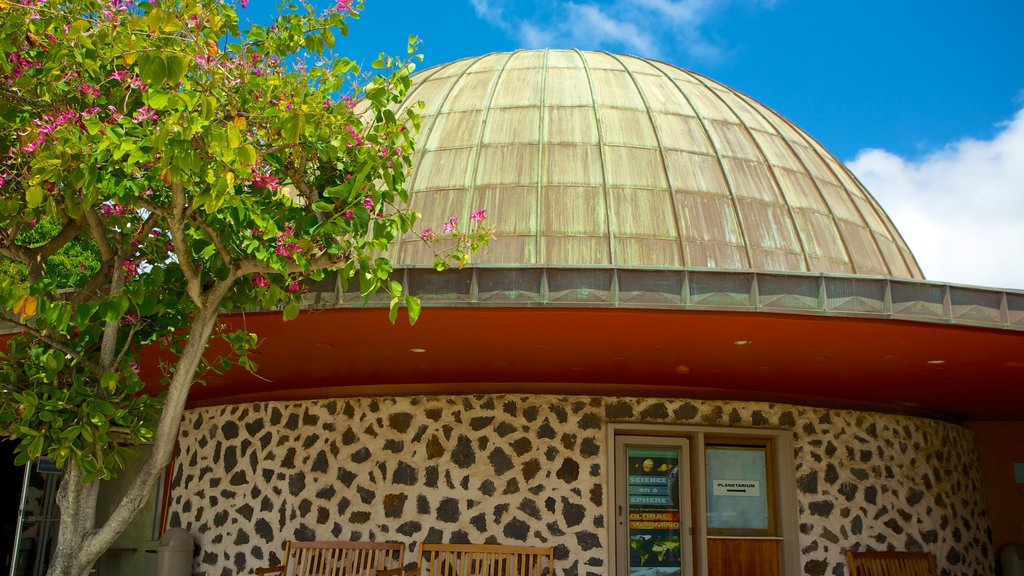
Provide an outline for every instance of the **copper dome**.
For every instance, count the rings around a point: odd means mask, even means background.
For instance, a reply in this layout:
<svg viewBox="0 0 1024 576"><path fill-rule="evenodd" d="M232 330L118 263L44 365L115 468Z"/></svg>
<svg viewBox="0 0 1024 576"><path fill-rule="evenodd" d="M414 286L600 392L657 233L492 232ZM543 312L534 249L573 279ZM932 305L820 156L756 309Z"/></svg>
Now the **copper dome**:
<svg viewBox="0 0 1024 576"><path fill-rule="evenodd" d="M490 248L474 257L475 266L699 268L836 273L923 278L913 256L882 208L840 162L789 121L747 96L704 77L660 62L599 52L544 50L496 53L433 67L416 74L407 102L425 102L414 172L410 181L413 208L424 214L424 222L439 222L452 215L467 218L472 210L486 208L500 235ZM408 237L394 255L397 266L427 265L432 260L422 243Z"/></svg>

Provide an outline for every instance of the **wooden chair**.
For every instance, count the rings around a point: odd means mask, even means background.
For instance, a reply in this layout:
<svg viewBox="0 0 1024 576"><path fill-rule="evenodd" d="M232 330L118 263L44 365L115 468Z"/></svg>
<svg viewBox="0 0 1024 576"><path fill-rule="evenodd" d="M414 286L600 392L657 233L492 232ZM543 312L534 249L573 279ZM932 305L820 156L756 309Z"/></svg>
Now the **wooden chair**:
<svg viewBox="0 0 1024 576"><path fill-rule="evenodd" d="M850 576L938 576L935 558L930 552L867 551L859 552L847 551L847 557Z"/></svg>
<svg viewBox="0 0 1024 576"><path fill-rule="evenodd" d="M276 573L285 576L375 576L378 571L394 568L401 568L404 564L405 544L384 542L320 541L288 541L286 545L283 565L256 569L255 573L259 576Z"/></svg>
<svg viewBox="0 0 1024 576"><path fill-rule="evenodd" d="M378 572L376 576L553 576L554 549L550 547L543 548L520 546L460 544L432 544L422 543L419 548L419 562L413 570L392 569Z"/></svg>

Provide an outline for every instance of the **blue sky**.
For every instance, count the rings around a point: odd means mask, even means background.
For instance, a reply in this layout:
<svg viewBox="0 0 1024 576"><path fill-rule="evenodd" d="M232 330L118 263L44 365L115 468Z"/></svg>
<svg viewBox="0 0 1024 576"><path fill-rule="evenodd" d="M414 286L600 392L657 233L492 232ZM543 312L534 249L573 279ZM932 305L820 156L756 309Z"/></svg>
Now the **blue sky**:
<svg viewBox="0 0 1024 576"><path fill-rule="evenodd" d="M894 218L930 279L1024 289L1024 81L1024 2L1017 0L979 0L969 3L946 0L860 0L854 3L823 0L450 0L432 3L397 0L366 0L361 19L353 23L348 39L338 45L339 53L368 63L380 50L402 55L408 35L420 36L426 66L495 51L542 47L596 49L654 58L704 74L755 98L792 120L852 168ZM264 9L260 0L253 0L248 12L255 17ZM971 261L958 269L949 263Z"/></svg>

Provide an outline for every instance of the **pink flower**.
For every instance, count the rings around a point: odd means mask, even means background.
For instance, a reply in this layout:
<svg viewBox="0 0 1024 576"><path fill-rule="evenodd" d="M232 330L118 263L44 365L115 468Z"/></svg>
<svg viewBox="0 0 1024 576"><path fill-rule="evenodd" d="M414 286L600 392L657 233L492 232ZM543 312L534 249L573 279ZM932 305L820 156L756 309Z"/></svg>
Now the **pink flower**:
<svg viewBox="0 0 1024 576"><path fill-rule="evenodd" d="M126 207L113 202L108 201L98 206L97 209L102 217L107 218L114 215L121 216L127 215L128 211Z"/></svg>
<svg viewBox="0 0 1024 576"><path fill-rule="evenodd" d="M292 281L287 287L287 291L290 293L294 293L298 292L300 284L300 282L298 281Z"/></svg>
<svg viewBox="0 0 1024 576"><path fill-rule="evenodd" d="M337 0L336 9L338 12L345 13L350 13L354 12L352 5L352 0Z"/></svg>
<svg viewBox="0 0 1024 576"><path fill-rule="evenodd" d="M255 274L252 279L252 286L258 288L265 288L269 286L271 282L267 278L260 274Z"/></svg>
<svg viewBox="0 0 1024 576"><path fill-rule="evenodd" d="M254 185L267 188L273 191L278 191L280 179L275 176L267 174L254 174L252 180Z"/></svg>
<svg viewBox="0 0 1024 576"><path fill-rule="evenodd" d="M355 215L353 211L351 210L347 210L342 213L342 217L348 219L354 219Z"/></svg>
<svg viewBox="0 0 1024 576"><path fill-rule="evenodd" d="M293 241L294 228L288 224L282 233L278 235L276 242L275 251L275 255L291 258L295 254L302 253L301 247Z"/></svg>
<svg viewBox="0 0 1024 576"><path fill-rule="evenodd" d="M122 114L112 105L108 105L107 109L110 115L108 119L109 122L114 123L118 122L122 118Z"/></svg>
<svg viewBox="0 0 1024 576"><path fill-rule="evenodd" d="M486 210L483 209L472 212L470 218L471 221L482 221L486 219Z"/></svg>
<svg viewBox="0 0 1024 576"><path fill-rule="evenodd" d="M144 121L151 120L158 120L158 115L154 109L148 106L144 106L137 111L133 120L136 123L140 123Z"/></svg>
<svg viewBox="0 0 1024 576"><path fill-rule="evenodd" d="M419 236L423 241L430 242L435 241L436 235L432 228L428 227L421 232Z"/></svg>
<svg viewBox="0 0 1024 576"><path fill-rule="evenodd" d="M374 206L374 204L371 196L366 196L363 201L362 205L368 210L372 210Z"/></svg>
<svg viewBox="0 0 1024 576"><path fill-rule="evenodd" d="M128 74L128 70L118 70L111 73L108 77L109 79L113 79L118 81L122 81Z"/></svg>
<svg viewBox="0 0 1024 576"><path fill-rule="evenodd" d="M453 216L449 218L447 222L444 225L443 229L443 233L450 233L454 231L457 226L458 218Z"/></svg>
<svg viewBox="0 0 1024 576"><path fill-rule="evenodd" d="M89 95L96 97L100 95L100 90L90 83L86 83L78 87L78 91L84 94Z"/></svg>
<svg viewBox="0 0 1024 576"><path fill-rule="evenodd" d="M249 3L249 0L240 0L240 5L242 9L246 9Z"/></svg>
<svg viewBox="0 0 1024 576"><path fill-rule="evenodd" d="M357 132L353 126L349 125L347 129L349 136L355 141L347 144L348 147L357 146L361 146L364 141L363 137ZM349 105L351 106L354 105L354 102Z"/></svg>
<svg viewBox="0 0 1024 576"><path fill-rule="evenodd" d="M130 278L136 276L138 273L138 265L131 261L125 260L121 264L125 271L127 277Z"/></svg>
<svg viewBox="0 0 1024 576"><path fill-rule="evenodd" d="M143 83L139 77L134 75L129 78L129 85L133 88L142 91L149 89L147 85Z"/></svg>

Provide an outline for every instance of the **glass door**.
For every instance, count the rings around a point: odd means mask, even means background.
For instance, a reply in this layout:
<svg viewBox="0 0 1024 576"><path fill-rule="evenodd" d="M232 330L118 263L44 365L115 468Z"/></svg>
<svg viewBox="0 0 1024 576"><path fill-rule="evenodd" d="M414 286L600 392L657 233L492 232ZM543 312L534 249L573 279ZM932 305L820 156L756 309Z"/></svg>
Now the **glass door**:
<svg viewBox="0 0 1024 576"><path fill-rule="evenodd" d="M56 545L57 534L59 523L59 509L56 503L56 495L61 477L60 472L49 459L42 459L25 466L19 515L10 576L43 576L46 572L49 560Z"/></svg>
<svg viewBox="0 0 1024 576"><path fill-rule="evenodd" d="M631 436L617 436L615 457L616 573L631 576L691 576L693 560L689 458L689 441L684 438L674 438Z"/></svg>

